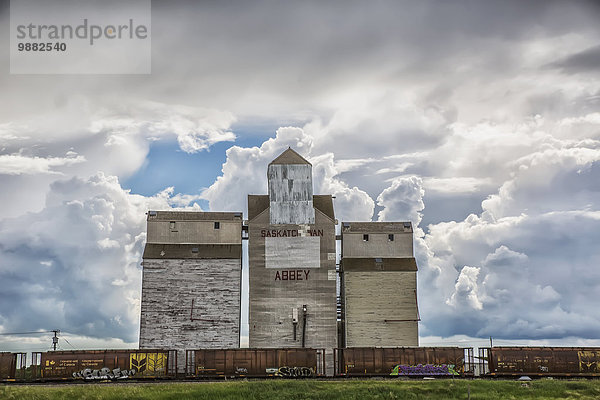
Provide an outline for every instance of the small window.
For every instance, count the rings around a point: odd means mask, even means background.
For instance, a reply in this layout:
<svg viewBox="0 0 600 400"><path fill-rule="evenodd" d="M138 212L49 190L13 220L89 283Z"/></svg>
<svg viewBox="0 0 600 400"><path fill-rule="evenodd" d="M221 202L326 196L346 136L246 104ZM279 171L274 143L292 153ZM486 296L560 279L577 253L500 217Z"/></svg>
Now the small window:
<svg viewBox="0 0 600 400"><path fill-rule="evenodd" d="M388 241L394 241L394 234L388 234Z"/></svg>
<svg viewBox="0 0 600 400"><path fill-rule="evenodd" d="M369 235L367 234L363 234L363 241L369 241Z"/></svg>
<svg viewBox="0 0 600 400"><path fill-rule="evenodd" d="M199 248L197 247L193 247L192 249L192 253L199 253Z"/></svg>
<svg viewBox="0 0 600 400"><path fill-rule="evenodd" d="M176 224L175 221L170 221L170 229L173 230L176 228Z"/></svg>
<svg viewBox="0 0 600 400"><path fill-rule="evenodd" d="M220 222L214 222L214 229L220 229Z"/></svg>

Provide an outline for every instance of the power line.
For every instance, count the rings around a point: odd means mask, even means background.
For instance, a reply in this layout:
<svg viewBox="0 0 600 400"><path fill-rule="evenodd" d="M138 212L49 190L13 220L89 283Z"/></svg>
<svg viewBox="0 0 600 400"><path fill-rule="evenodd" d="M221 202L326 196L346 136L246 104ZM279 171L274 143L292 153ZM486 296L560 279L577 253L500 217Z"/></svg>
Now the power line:
<svg viewBox="0 0 600 400"><path fill-rule="evenodd" d="M62 335L62 339L66 342L74 349L77 349L63 336Z"/></svg>
<svg viewBox="0 0 600 400"><path fill-rule="evenodd" d="M33 334L37 334L50 333L55 331L33 331L31 332L14 332L4 333L0 333L0 335L22 335Z"/></svg>

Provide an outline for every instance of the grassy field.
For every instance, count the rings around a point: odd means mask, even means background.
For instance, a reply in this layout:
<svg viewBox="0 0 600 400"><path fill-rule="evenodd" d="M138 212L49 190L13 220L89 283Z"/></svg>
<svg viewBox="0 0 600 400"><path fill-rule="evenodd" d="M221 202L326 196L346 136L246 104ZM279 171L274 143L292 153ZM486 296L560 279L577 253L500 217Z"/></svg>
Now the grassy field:
<svg viewBox="0 0 600 400"><path fill-rule="evenodd" d="M103 399L228 399L250 400L259 399L412 399L467 399L469 390L471 399L600 399L600 381L578 380L574 381L552 380L542 380L530 382L524 385L518 381L448 380L416 381L393 380L379 381L370 380L336 381L310 381L277 380L279 381L248 381L204 383L185 383L99 384L64 385L56 386L0 386L0 399Z"/></svg>

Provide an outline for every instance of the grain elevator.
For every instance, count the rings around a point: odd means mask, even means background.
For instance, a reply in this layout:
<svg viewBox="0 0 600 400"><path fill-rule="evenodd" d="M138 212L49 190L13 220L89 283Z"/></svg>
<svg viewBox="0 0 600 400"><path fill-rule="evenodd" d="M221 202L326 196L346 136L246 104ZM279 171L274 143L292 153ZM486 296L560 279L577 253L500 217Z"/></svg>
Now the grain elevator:
<svg viewBox="0 0 600 400"><path fill-rule="evenodd" d="M306 347L327 349L326 354L331 353L337 345L336 288L336 242L332 195L314 195L312 183L312 165L292 149L287 149L267 166L268 195L248 195L249 276L249 347Z"/></svg>
<svg viewBox="0 0 600 400"><path fill-rule="evenodd" d="M143 256L143 266L140 335L139 343L140 349L159 348L177 349L185 359L184 349L207 348L239 348L242 240L242 213L216 212L148 211L147 216L147 241Z"/></svg>
<svg viewBox="0 0 600 400"><path fill-rule="evenodd" d="M157 348L176 349L182 353L187 349L238 348L240 343L242 240L248 239L248 338L250 348L306 348L323 349L327 374L333 373L334 349L344 347L381 347L418 346L418 314L416 287L417 266L413 252L413 228L411 222L342 222L337 234L332 194L313 194L312 164L289 147L267 166L268 194L248 194L248 214L245 222L240 212L149 211L147 215L147 241L143 256L140 349Z"/></svg>

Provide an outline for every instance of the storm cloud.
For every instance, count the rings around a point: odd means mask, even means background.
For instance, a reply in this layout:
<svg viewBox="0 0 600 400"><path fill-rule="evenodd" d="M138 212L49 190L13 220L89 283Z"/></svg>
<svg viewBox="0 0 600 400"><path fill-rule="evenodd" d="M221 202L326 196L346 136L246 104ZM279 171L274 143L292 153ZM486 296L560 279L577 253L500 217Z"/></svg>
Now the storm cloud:
<svg viewBox="0 0 600 400"><path fill-rule="evenodd" d="M8 70L8 33L0 37L6 63L0 63L0 205L0 294L0 333L58 327L83 339L136 345L145 223L144 213L150 208L198 208L201 200L213 211L246 211L246 194L266 194L266 165L289 145L312 162L316 193L334 193L338 220L412 220L415 229L422 339L454 337L581 341L593 340L600 326L600 315L592 300L600 295L599 257L600 227L600 72L598 68L600 7L593 1L462 1L448 2L346 1L256 2L152 2L152 74L135 76L11 75ZM202 158L221 145L228 144L221 170L211 184L180 194L165 184L164 190L144 195L125 189L124 180L144 172L155 143L176 143L177 151ZM0 27L4 33L9 23L8 5L1 4ZM176 171L193 181L203 170Z"/></svg>

